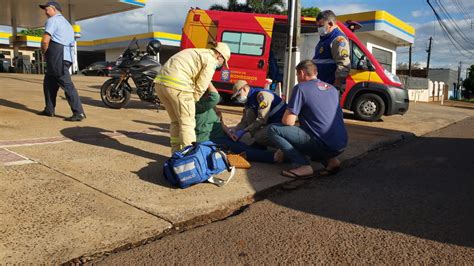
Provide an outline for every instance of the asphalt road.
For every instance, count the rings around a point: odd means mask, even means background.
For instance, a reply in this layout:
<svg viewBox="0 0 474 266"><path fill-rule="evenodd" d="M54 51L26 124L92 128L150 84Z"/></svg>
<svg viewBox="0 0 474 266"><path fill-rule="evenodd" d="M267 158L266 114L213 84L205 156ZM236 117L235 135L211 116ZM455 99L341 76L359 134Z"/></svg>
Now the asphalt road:
<svg viewBox="0 0 474 266"><path fill-rule="evenodd" d="M357 164L332 177L301 182L296 190L278 191L267 199L254 204L241 213L225 220L182 233L169 236L144 246L112 255L95 263L114 264L232 264L319 263L416 263L474 264L474 119L471 118L421 138L404 142L368 155Z"/></svg>

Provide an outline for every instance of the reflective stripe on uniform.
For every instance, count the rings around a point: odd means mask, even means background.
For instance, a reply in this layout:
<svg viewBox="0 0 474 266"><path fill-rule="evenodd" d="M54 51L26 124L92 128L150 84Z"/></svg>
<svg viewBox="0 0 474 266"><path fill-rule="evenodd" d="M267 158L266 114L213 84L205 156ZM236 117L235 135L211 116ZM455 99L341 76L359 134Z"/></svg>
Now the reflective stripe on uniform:
<svg viewBox="0 0 474 266"><path fill-rule="evenodd" d="M331 59L313 59L313 61L312 59L313 63L318 64L335 64L336 62L335 60Z"/></svg>
<svg viewBox="0 0 474 266"><path fill-rule="evenodd" d="M155 81L160 82L160 81L165 83L169 83L171 84L185 87L189 85L187 84L181 80L173 77L162 75L158 75L155 79Z"/></svg>
<svg viewBox="0 0 474 266"><path fill-rule="evenodd" d="M180 138L178 137L170 137L170 143L173 144L180 144Z"/></svg>

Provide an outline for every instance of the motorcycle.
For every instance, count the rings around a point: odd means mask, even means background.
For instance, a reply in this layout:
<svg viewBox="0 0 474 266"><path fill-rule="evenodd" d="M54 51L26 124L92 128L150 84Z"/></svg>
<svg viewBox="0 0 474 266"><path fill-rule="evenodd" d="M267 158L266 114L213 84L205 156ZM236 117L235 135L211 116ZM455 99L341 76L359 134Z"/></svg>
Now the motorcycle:
<svg viewBox="0 0 474 266"><path fill-rule="evenodd" d="M136 91L141 101L155 103L159 109L160 103L159 99L155 94L154 80L162 66L155 58L159 53L161 45L160 41L154 40L150 41L147 46L146 52L140 50L137 39L136 41L135 37L117 60L116 66L109 75L111 78L104 82L100 90L101 99L105 105L111 108L118 109L126 106L130 100L132 89L128 80L132 79L136 87Z"/></svg>

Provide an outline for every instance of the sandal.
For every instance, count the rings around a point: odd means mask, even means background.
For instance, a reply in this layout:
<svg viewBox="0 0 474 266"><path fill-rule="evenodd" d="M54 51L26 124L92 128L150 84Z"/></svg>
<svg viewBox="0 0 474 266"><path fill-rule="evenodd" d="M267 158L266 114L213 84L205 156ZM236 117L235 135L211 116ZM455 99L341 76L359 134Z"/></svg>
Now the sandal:
<svg viewBox="0 0 474 266"><path fill-rule="evenodd" d="M318 171L318 175L323 176L329 176L337 174L341 169L341 167L336 167L332 169L327 169L325 168Z"/></svg>
<svg viewBox="0 0 474 266"><path fill-rule="evenodd" d="M297 179L308 179L314 177L314 173L306 175L300 175L291 170L283 170L281 173L281 175L287 177Z"/></svg>

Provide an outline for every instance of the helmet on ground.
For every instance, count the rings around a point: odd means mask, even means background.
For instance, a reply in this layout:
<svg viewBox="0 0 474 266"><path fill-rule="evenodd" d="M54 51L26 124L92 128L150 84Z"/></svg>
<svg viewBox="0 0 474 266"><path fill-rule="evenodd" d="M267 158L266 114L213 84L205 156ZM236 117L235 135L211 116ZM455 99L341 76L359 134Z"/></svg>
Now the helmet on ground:
<svg viewBox="0 0 474 266"><path fill-rule="evenodd" d="M151 40L147 45L146 50L149 55L153 55L153 56L158 54L160 50L161 46L161 42L158 40Z"/></svg>

